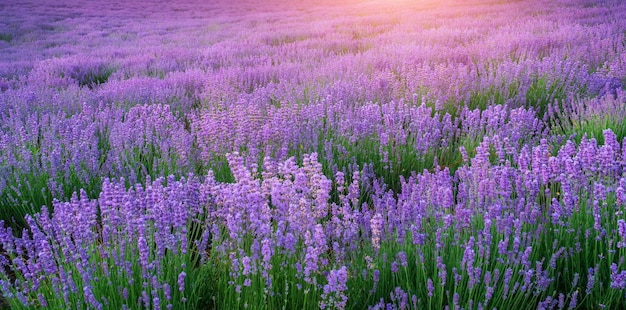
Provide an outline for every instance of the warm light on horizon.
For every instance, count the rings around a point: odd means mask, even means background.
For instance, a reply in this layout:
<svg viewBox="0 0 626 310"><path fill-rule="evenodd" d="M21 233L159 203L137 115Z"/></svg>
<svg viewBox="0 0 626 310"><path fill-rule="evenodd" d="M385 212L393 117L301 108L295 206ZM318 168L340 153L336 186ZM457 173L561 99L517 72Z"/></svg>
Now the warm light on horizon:
<svg viewBox="0 0 626 310"><path fill-rule="evenodd" d="M366 0L361 2L366 5L370 6L373 8L379 8L402 7L408 7L416 9L423 9L432 8L440 5L448 1L426 0Z"/></svg>

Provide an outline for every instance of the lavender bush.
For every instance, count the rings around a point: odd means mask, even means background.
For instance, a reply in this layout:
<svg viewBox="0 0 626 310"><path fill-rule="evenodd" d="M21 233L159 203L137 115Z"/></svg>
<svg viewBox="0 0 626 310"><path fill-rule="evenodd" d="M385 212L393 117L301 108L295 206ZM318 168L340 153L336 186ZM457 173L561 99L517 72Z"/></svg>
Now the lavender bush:
<svg viewBox="0 0 626 310"><path fill-rule="evenodd" d="M123 183L105 182L98 201L75 197L68 203L55 203L51 216L46 210L26 219L29 229L17 238L9 228L2 231L4 257L3 293L18 306L56 304L68 306L115 307L141 306L159 308L161 303L190 308L202 301L217 307L358 308L375 307L418 308L510 306L531 302L545 308L595 306L593 298L602 298L603 304L611 308L624 307L623 250L626 237L622 215L626 206L623 145L610 130L606 130L604 146L584 139L578 147L570 141L553 157L545 140L536 147L508 152L497 139L485 139L477 148L477 155L452 176L447 169L416 175L402 182L402 191L396 195L374 180L371 202L360 202L362 182L358 170L348 185L341 171L331 180L324 175L316 154L305 155L302 167L295 164L293 158L278 163L267 157L260 175L246 167L240 154L227 157L236 183L218 183L211 173L202 184L196 178L149 182L145 189L139 185L127 191ZM186 289L182 278L188 275L199 282L202 276L212 278L213 286L204 297L194 288ZM177 283L180 291L172 295Z"/></svg>
<svg viewBox="0 0 626 310"><path fill-rule="evenodd" d="M0 5L0 286L4 303L14 308L183 309L213 308L220 309L519 309L626 308L626 225L623 212L626 205L626 5L620 1L602 0L574 1L389 1L201 1L100 3L69 1L14 1Z"/></svg>

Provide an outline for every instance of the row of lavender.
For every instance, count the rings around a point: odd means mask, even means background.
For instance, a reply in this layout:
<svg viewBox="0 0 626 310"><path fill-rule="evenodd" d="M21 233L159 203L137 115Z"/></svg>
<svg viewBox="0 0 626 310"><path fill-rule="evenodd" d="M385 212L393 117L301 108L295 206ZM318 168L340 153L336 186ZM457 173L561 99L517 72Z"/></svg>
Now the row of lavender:
<svg viewBox="0 0 626 310"><path fill-rule="evenodd" d="M142 182L149 176L153 178L172 174L180 176L190 173L204 175L209 170L221 171L221 181L230 179L225 159L226 154L240 151L249 167L256 165L267 155L280 161L294 155L300 159L304 153L319 152L327 175L343 170L350 173L350 165L373 164L376 175L396 184L399 176L421 171L437 164L455 169L462 164L459 147L464 146L471 156L482 137L496 134L507 143L507 149L517 149L526 144L534 145L543 137L558 143L563 136L587 134L601 139L601 129L612 127L621 138L625 133L621 122L626 116L623 92L618 89L615 97L611 95L596 99L578 99L550 105L546 117L540 118L533 108L510 108L505 105L491 105L482 110L462 108L455 117L447 112L440 112L418 100L381 103L351 104L326 100L303 105L276 106L263 100L255 100L233 103L227 108L208 107L185 113L174 112L170 105L146 104L126 108L103 104L96 106L85 104L74 112L53 111L62 106L23 105L6 109L0 134L0 171L4 177L0 181L0 188L3 218L8 219L20 212L10 207L23 206L24 212L51 203L53 199L66 199L81 188L87 190L91 198L97 196L103 178L124 178L131 184Z"/></svg>
<svg viewBox="0 0 626 310"><path fill-rule="evenodd" d="M262 307L362 309L366 306L408 308L473 308L515 306L529 302L543 309L593 307L600 296L604 306L614 309L625 306L626 272L626 223L622 217L626 207L626 143L619 143L612 131L606 130L603 145L584 138L580 146L568 141L554 157L545 139L538 146L509 151L501 139L485 139L477 149L477 155L452 176L447 169L412 176L402 182L402 189L396 196L366 170L356 171L348 184L342 171L329 179L323 173L316 154L306 155L301 167L291 158L283 162L266 158L261 173L248 169L238 153L228 158L236 183L218 183L211 173L203 182L196 178L149 181L127 190L124 183L105 181L99 200L88 200L83 192L67 203L55 202L54 211L27 216L30 231L17 238L10 229L3 228L0 233L3 250L4 280L0 281L4 294L14 306L72 307L85 304L95 308L194 308L206 303L223 308ZM218 287L210 296L198 296L196 290L208 280ZM370 198L366 203L359 198L365 194Z"/></svg>
<svg viewBox="0 0 626 310"><path fill-rule="evenodd" d="M299 107L274 107L255 102L237 104L231 109L223 111L207 109L195 114L189 114L184 120L177 118L167 105L139 105L126 110L109 106L92 107L85 105L78 114L70 115L62 112L50 113L35 111L26 113L13 108L3 119L3 130L0 136L3 176L0 186L4 205L18 205L27 201L41 205L50 203L53 198L66 198L79 189L94 190L90 196L97 195L97 183L107 177L125 177L131 185L144 180L146 176L181 175L191 172L206 173L206 169L217 169L225 154L236 151L245 152L248 164L255 164L266 155L281 160L290 155L316 151L322 152L327 166L335 169L343 162L353 165L357 155L368 162L383 163L389 175L398 170L393 164L420 171L420 166L412 166L412 161L421 159L442 149L457 151L460 141L467 140L470 146L480 137L498 132L515 149L525 142L533 142L544 134L546 128L533 111L522 108L510 110L502 106L493 106L484 111L464 110L460 117L454 119L448 114L440 115L424 105L412 106L403 102L357 106L326 102Z"/></svg>

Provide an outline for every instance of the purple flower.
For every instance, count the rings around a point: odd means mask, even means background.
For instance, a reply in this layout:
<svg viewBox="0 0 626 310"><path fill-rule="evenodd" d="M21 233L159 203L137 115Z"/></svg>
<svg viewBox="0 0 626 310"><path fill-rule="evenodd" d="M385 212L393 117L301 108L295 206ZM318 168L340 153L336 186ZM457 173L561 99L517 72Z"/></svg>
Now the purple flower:
<svg viewBox="0 0 626 310"><path fill-rule="evenodd" d="M505 271L503 281L503 299L506 299L509 293L510 293L509 288L510 282L512 278L513 274L513 269L511 268L507 268Z"/></svg>
<svg viewBox="0 0 626 310"><path fill-rule="evenodd" d="M619 181L619 185L616 190L617 205L620 206L626 206L626 177L622 177ZM626 150L626 144L623 149ZM626 158L624 160L626 163ZM625 154L626 156L626 152L625 150Z"/></svg>
<svg viewBox="0 0 626 310"><path fill-rule="evenodd" d="M372 244L375 250L379 250L380 248L380 244L383 231L383 218L381 214L380 213L376 213L372 218L370 221L371 237Z"/></svg>
<svg viewBox="0 0 626 310"><path fill-rule="evenodd" d="M345 309L348 299L344 292L348 289L347 285L346 285L348 278L347 268L343 265L340 269L332 270L328 273L327 279L328 283L323 287L323 292L321 296L322 300L320 307L321 308L329 307L333 309Z"/></svg>
<svg viewBox="0 0 626 310"><path fill-rule="evenodd" d="M408 266L407 262L407 258L406 253L401 251L396 254L396 258L399 263L402 267L406 267Z"/></svg>
<svg viewBox="0 0 626 310"><path fill-rule="evenodd" d="M432 279L429 278L427 281L427 287L428 297L433 297L434 287Z"/></svg>
<svg viewBox="0 0 626 310"><path fill-rule="evenodd" d="M42 295L44 294L39 293L37 296L37 297L39 301L39 305L44 308L48 307L48 305L44 296Z"/></svg>
<svg viewBox="0 0 626 310"><path fill-rule="evenodd" d="M586 294L591 294L592 291L595 285L595 281L596 279L595 275L597 274L597 269L598 271L599 266L596 266L596 268L589 268L588 271L587 283Z"/></svg>
<svg viewBox="0 0 626 310"><path fill-rule="evenodd" d="M87 285L83 287L83 294L86 301L93 307L97 309L102 309L103 305L97 300L92 291L90 286L88 285Z"/></svg>
<svg viewBox="0 0 626 310"><path fill-rule="evenodd" d="M178 284L178 288L180 292L183 292L185 287L184 281L185 282L186 273L184 271L179 274L177 282Z"/></svg>
<svg viewBox="0 0 626 310"><path fill-rule="evenodd" d="M578 305L578 302L577 302L579 291L577 290L572 293L572 294L569 305L568 304L568 309L576 309Z"/></svg>
<svg viewBox="0 0 626 310"><path fill-rule="evenodd" d="M623 219L618 219L617 223L618 229L617 228L618 234L618 235L621 239L617 244L617 246L618 248L622 248L626 247L626 221Z"/></svg>
<svg viewBox="0 0 626 310"><path fill-rule="evenodd" d="M395 261L394 260L391 264L391 272L393 273L397 273L399 270L398 263Z"/></svg>
<svg viewBox="0 0 626 310"><path fill-rule="evenodd" d="M617 264L613 263L612 263L610 268L611 270L611 277L610 275L611 281L610 286L614 289L622 290L626 289L626 271L619 271L618 268Z"/></svg>
<svg viewBox="0 0 626 310"><path fill-rule="evenodd" d="M152 294L153 298L152 299L153 309L155 310L159 310L161 309L160 304L160 300L156 291L153 291Z"/></svg>
<svg viewBox="0 0 626 310"><path fill-rule="evenodd" d="M474 280L474 262L475 258L474 245L474 238L472 235L466 244L464 254L462 259L461 264L466 270L467 273L470 277L470 287L471 287L475 284L476 284Z"/></svg>

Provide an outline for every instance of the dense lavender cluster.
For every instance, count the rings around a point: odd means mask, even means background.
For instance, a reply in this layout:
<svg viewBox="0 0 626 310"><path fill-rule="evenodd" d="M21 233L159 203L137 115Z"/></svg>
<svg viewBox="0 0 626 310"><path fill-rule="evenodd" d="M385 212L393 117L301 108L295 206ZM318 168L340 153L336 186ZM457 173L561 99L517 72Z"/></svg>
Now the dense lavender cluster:
<svg viewBox="0 0 626 310"><path fill-rule="evenodd" d="M185 275L195 273L190 263L210 266L226 263L229 272L219 279L238 294L252 294L251 289L259 289L270 298L285 298L299 291L318 292L320 307L344 308L348 305L349 279L373 284L370 294L386 293L379 283L383 271L397 287L388 301L395 307L406 308L409 296L420 306L432 305L425 297L441 296L451 308L475 303L484 307L494 298L505 304L544 295L546 308L554 308L552 295L573 303L582 290L589 296L608 289L620 295L616 304L622 305L626 266L623 257L626 230L622 214L626 206L625 143L618 142L612 131L606 130L604 146L585 138L578 147L569 141L552 157L545 139L537 146L508 151L498 139L485 139L477 149L477 155L452 176L447 169L416 175L402 182L402 190L396 195L374 180L371 202L360 202L361 189L367 186L357 171L349 184L340 171L330 180L323 173L316 154L305 155L301 167L291 158L279 163L267 157L260 174L248 169L239 154L228 155L236 183L218 183L211 172L206 179L158 180L126 190L122 182L105 181L99 200L88 200L84 191L67 203L55 202L52 215L46 210L26 218L29 230L17 238L7 227L1 233L6 273L2 285L4 296L20 299L24 306L46 304L51 299L75 305L87 304L99 309L110 305L160 307L159 301L171 302L173 289L179 287L176 298L185 298ZM575 263L578 256L588 256L589 270L579 269ZM96 296L93 286L115 285ZM414 283L413 272L423 273L424 283ZM142 291L133 290L135 282L141 283ZM290 273L294 282L283 282ZM500 155L491 157L490 147ZM603 268L611 270L605 274L598 273ZM565 272L564 268L572 268L576 273ZM338 199L332 201L333 189ZM456 247L458 255L449 254ZM47 295L40 296L43 286Z"/></svg>
<svg viewBox="0 0 626 310"><path fill-rule="evenodd" d="M4 271L19 276L2 279L3 297L18 298L24 307L33 307L51 305L61 308L65 305L85 305L95 309L149 307L160 309L159 300L171 308L171 297L184 298L183 292L173 294L171 287L179 287L166 272L185 273L185 257L188 253L188 226L190 219L197 215L201 201L198 179L175 181L171 178L166 187L160 179L153 182L148 181L145 188L138 185L128 192L122 184L105 181L99 200L89 200L85 192L73 197L70 202L54 202L52 214L45 208L39 213L26 217L29 229L18 239L10 228L3 228L0 233L4 252L3 265L11 269ZM139 286L141 291L133 290Z"/></svg>
<svg viewBox="0 0 626 310"><path fill-rule="evenodd" d="M102 4L72 1L25 1L0 5L0 273L1 299L14 308L175 309L278 309L418 309L626 308L626 5L620 1L477 1L330 1L326 3L271 1L264 3L190 0L171 3L136 1Z"/></svg>

